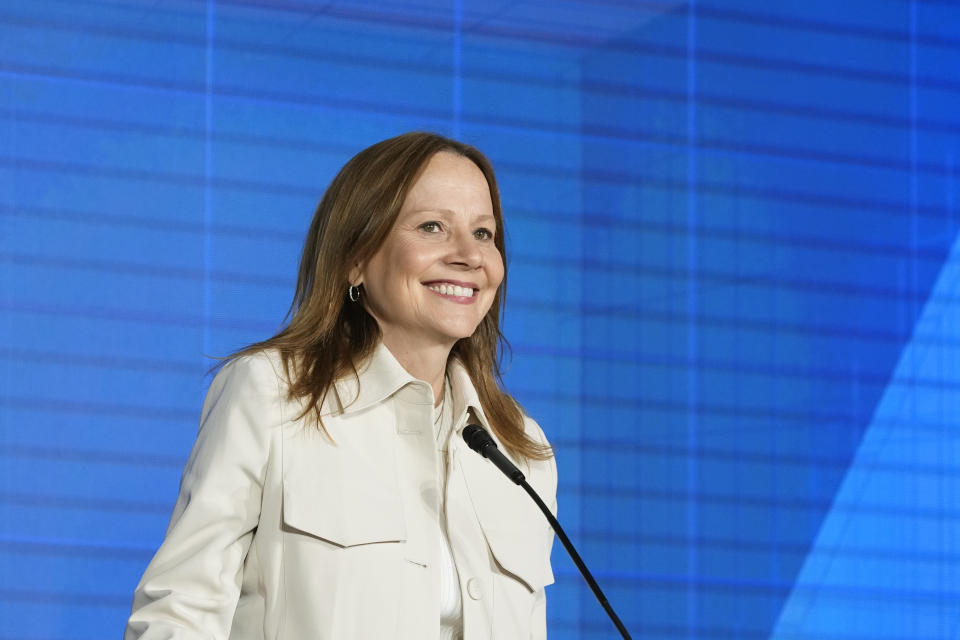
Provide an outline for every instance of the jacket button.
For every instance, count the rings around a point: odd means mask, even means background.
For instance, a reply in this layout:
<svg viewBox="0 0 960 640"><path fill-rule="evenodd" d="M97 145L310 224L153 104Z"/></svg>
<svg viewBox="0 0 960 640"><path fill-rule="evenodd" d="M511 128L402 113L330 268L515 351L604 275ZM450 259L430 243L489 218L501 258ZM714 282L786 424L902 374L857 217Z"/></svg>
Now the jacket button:
<svg viewBox="0 0 960 640"><path fill-rule="evenodd" d="M476 578L470 578L467 582L467 591L469 596L474 600L478 600L482 599L483 595L481 582Z"/></svg>

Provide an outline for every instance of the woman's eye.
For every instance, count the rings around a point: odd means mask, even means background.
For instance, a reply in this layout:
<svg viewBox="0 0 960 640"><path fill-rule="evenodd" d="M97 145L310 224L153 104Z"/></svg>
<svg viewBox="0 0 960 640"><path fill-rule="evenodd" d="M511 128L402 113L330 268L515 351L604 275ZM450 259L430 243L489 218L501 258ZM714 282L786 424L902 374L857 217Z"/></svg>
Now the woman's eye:
<svg viewBox="0 0 960 640"><path fill-rule="evenodd" d="M494 236L493 232L490 229L483 228L477 229L474 233L475 237L480 240L491 240Z"/></svg>
<svg viewBox="0 0 960 640"><path fill-rule="evenodd" d="M429 233L436 233L441 231L441 226L439 222L433 221L422 223L419 228Z"/></svg>

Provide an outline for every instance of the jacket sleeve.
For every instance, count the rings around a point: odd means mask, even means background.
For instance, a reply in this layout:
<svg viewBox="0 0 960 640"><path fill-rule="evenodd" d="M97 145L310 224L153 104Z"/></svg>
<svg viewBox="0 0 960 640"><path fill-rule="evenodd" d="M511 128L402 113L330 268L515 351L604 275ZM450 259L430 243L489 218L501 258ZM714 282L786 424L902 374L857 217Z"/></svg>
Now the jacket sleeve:
<svg viewBox="0 0 960 640"><path fill-rule="evenodd" d="M558 507L556 493L557 493L558 477L555 455L549 459L541 462L532 463L531 472L536 468L535 474L531 473L536 483L535 489L556 518ZM541 587L534 595L534 604L531 615L531 640L546 640L547 636L546 611L546 598L545 587ZM526 430L539 442L543 444L549 444L542 430L536 422L527 417Z"/></svg>
<svg viewBox="0 0 960 640"><path fill-rule="evenodd" d="M198 436L183 473L179 494L165 539L144 574L136 590L124 640L220 640L228 637L239 595L244 561L259 519L263 481L268 458L271 434L282 421L282 401L279 378L266 355L253 355L230 362L214 378L204 404Z"/></svg>

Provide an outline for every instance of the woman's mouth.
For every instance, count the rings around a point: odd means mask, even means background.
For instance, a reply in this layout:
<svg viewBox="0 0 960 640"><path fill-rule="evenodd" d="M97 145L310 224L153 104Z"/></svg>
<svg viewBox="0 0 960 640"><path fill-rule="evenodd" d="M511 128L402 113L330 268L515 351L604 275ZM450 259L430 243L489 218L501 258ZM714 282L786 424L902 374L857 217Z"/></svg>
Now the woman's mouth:
<svg viewBox="0 0 960 640"><path fill-rule="evenodd" d="M478 288L470 286L465 286L448 282L431 282L429 283L424 283L427 288L438 295L453 299L460 299L457 301L471 301L476 295Z"/></svg>

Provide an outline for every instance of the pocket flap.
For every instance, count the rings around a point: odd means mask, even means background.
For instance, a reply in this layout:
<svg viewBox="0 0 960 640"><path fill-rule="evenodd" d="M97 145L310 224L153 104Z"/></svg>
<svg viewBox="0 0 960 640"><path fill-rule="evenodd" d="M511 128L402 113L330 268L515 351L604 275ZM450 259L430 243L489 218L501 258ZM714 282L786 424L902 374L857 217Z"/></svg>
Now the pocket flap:
<svg viewBox="0 0 960 640"><path fill-rule="evenodd" d="M282 519L285 525L342 547L381 542L395 542L406 540L406 531L397 486L396 463L391 438L368 438L360 447L349 438L338 439L335 445L324 435L301 428L284 439L283 462L283 498Z"/></svg>
<svg viewBox="0 0 960 640"><path fill-rule="evenodd" d="M501 529L489 526L484 528L484 533L494 557L503 570L517 578L526 585L531 592L536 591L554 582L554 576L549 559L553 536L540 530L529 530Z"/></svg>
<svg viewBox="0 0 960 640"><path fill-rule="evenodd" d="M458 456L472 503L484 535L497 562L503 570L517 578L533 592L553 582L554 578L550 563L550 555L553 539L553 532L548 522L537 506L522 488L512 483L490 462L474 452L465 449L465 444L462 454Z"/></svg>

